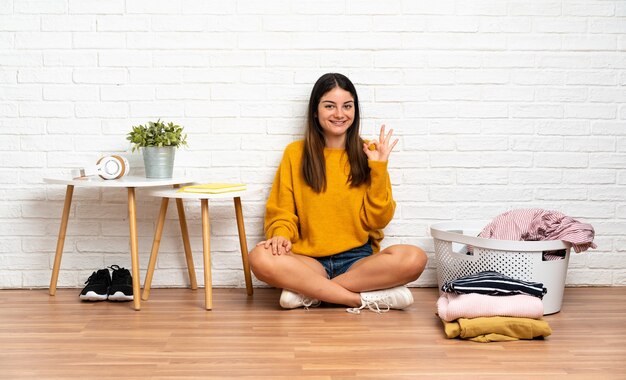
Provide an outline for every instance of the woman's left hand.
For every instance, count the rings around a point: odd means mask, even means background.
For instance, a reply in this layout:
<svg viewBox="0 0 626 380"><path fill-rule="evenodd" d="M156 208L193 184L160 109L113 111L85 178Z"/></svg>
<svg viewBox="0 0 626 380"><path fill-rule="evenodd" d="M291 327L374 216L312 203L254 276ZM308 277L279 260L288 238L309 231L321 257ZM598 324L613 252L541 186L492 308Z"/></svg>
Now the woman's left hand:
<svg viewBox="0 0 626 380"><path fill-rule="evenodd" d="M375 139L363 144L363 149L369 160L376 161L388 161L389 156L391 152L399 140L395 139L392 143L390 143L393 132L392 128L385 136L385 124L381 125L379 139L377 140ZM371 151L369 147L373 144L375 149Z"/></svg>

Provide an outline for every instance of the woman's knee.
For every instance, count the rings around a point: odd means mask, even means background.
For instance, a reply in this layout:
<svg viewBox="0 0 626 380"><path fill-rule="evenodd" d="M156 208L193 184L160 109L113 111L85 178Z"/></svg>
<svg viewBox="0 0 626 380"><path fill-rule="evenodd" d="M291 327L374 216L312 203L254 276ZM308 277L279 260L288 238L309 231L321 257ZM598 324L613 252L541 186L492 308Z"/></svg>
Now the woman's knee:
<svg viewBox="0 0 626 380"><path fill-rule="evenodd" d="M251 269L257 277L267 277L272 267L270 260L271 252L267 249L260 245L261 246L256 246L253 250L249 252L248 258Z"/></svg>
<svg viewBox="0 0 626 380"><path fill-rule="evenodd" d="M404 274L409 283L415 280L421 275L425 268L428 260L426 253L419 247L411 245L399 245L390 247L397 253L400 260L400 266L399 270Z"/></svg>
<svg viewBox="0 0 626 380"><path fill-rule="evenodd" d="M425 268L428 261L428 257L426 253L420 248L416 246L408 245L407 250L411 253L409 254L411 262L409 266L413 271L413 280L416 280L423 272Z"/></svg>

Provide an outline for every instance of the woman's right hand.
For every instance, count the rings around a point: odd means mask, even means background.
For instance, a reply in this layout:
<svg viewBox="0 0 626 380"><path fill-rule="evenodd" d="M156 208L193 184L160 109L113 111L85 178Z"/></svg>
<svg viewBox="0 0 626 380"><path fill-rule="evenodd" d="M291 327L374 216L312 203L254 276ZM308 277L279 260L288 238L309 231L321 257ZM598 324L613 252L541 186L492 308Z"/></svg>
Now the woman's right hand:
<svg viewBox="0 0 626 380"><path fill-rule="evenodd" d="M273 255L279 255L290 252L292 244L291 244L290 240L282 236L275 236L267 240L261 242L256 245L258 246L263 245L265 249L270 249Z"/></svg>

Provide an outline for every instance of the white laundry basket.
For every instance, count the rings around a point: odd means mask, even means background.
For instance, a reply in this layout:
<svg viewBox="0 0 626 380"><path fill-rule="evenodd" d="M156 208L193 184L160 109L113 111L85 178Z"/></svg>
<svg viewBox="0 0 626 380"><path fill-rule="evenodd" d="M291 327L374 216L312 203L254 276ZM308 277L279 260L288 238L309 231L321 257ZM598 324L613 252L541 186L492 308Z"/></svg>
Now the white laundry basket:
<svg viewBox="0 0 626 380"><path fill-rule="evenodd" d="M437 277L439 289L447 281L489 270L499 272L505 275L522 280L543 283L547 291L543 298L544 314L556 313L561 309L571 245L563 241L558 240L546 241L516 241L489 239L477 237L480 232L489 222L443 222L432 225L430 229L434 242L435 254L437 261ZM544 255L553 251L560 253L564 256L556 260L545 260Z"/></svg>

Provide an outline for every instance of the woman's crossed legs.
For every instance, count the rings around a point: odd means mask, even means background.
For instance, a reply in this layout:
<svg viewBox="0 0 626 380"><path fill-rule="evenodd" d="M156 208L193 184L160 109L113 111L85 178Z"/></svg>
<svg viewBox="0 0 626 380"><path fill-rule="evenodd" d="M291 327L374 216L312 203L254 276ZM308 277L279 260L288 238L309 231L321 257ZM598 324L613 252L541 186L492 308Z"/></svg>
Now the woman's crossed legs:
<svg viewBox="0 0 626 380"><path fill-rule="evenodd" d="M344 273L329 279L325 268L317 259L292 253L272 254L272 249L267 249L262 245L257 245L250 253L249 257L251 268L257 278L270 285L280 288L288 289L313 299L353 307L359 307L362 303L360 292L391 288L397 286L404 285L417 279L423 271L427 261L427 257L423 250L415 246L409 245L393 245L360 260L355 263Z"/></svg>

